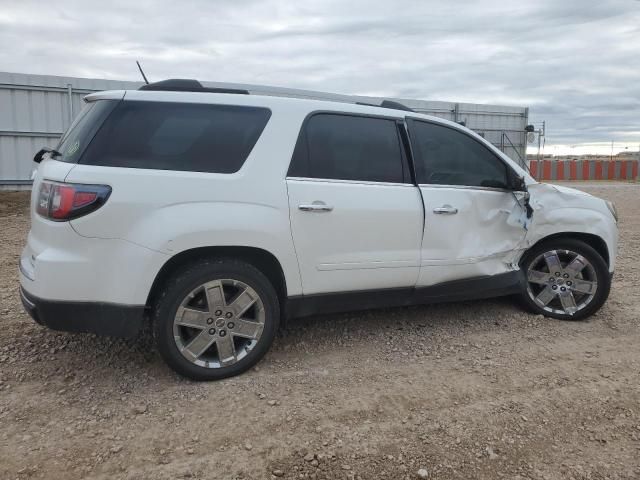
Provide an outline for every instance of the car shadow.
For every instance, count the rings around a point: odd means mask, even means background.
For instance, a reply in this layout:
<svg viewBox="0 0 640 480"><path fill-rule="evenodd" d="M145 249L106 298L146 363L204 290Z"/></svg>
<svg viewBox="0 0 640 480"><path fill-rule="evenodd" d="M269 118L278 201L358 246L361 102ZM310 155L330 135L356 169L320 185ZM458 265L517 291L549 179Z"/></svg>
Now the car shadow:
<svg viewBox="0 0 640 480"><path fill-rule="evenodd" d="M396 336L406 335L409 341L418 330L441 337L459 337L461 333L489 332L506 326L517 328L526 324L521 320L534 316L521 311L511 298L503 297L487 300L389 308L313 316L289 320L281 327L272 350L261 364L277 358L285 350L294 353L300 344L306 344L306 353L300 356L300 361L314 352L314 345L318 345L318 352L327 348L341 348L332 341L348 333L351 344L357 347L359 343L364 347L371 339L385 335L392 329ZM16 342L16 348L35 358L43 367L39 374L45 379L61 374L92 381L93 385L108 384L114 381L123 385L125 390L135 389L134 383L142 378L147 382L159 381L178 385L190 382L171 371L164 363L155 349L154 341L149 328L134 338L124 339L58 332L34 324L28 330L36 330ZM327 337L331 337L324 346L317 344Z"/></svg>

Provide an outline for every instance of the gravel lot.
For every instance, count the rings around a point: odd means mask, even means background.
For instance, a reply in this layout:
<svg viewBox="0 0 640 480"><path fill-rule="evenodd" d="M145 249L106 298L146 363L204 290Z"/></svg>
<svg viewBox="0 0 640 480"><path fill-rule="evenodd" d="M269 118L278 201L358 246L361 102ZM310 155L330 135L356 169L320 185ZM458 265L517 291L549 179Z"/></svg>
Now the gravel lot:
<svg viewBox="0 0 640 480"><path fill-rule="evenodd" d="M181 379L164 366L146 338L127 341L53 332L34 324L22 310L18 296L17 262L29 225L26 194L0 192L0 479L130 478L135 479L201 478L206 479L310 478L557 479L640 479L640 305L640 184L583 184L578 187L616 202L620 213L621 244L611 297L603 309L589 321L572 323L549 320L522 312L510 299L394 309L317 317L296 321L283 331L265 360L245 375L216 383L200 384Z"/></svg>

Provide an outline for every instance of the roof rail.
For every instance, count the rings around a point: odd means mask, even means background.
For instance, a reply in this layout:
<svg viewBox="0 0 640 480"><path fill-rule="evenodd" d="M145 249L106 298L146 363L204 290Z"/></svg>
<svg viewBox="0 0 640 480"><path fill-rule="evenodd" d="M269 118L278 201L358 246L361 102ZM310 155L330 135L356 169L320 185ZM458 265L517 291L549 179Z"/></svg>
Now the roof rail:
<svg viewBox="0 0 640 480"><path fill-rule="evenodd" d="M236 84L231 84L228 88L225 83L219 82L208 82L211 86L205 86L197 80L193 79L169 79L140 86L138 90L155 91L172 91L240 94L250 95L251 94L271 96L278 96L307 99L332 101L399 110L411 112L416 111L401 103L390 100L384 100L379 104L358 101L358 99L363 97L293 89L255 85L250 85L238 84L238 86L243 88L235 88Z"/></svg>
<svg viewBox="0 0 640 480"><path fill-rule="evenodd" d="M416 112L413 109L401 103L395 101L389 100L383 100L380 105L381 107L412 112Z"/></svg>
<svg viewBox="0 0 640 480"><path fill-rule="evenodd" d="M383 100L380 105L376 104L356 101L355 103L358 105L378 107L405 111L414 112L416 111L407 106L398 102L393 101L389 100Z"/></svg>
<svg viewBox="0 0 640 480"><path fill-rule="evenodd" d="M192 92L224 93L235 94L249 94L248 90L228 88L212 88L204 87L199 81L192 79L170 79L143 85L138 90L155 91L169 91Z"/></svg>

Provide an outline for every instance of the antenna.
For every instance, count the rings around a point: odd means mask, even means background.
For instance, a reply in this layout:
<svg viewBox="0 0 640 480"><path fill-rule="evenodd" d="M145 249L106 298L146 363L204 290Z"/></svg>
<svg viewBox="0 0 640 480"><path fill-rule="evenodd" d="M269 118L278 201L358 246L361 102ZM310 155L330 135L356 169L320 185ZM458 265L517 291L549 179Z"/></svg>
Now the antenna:
<svg viewBox="0 0 640 480"><path fill-rule="evenodd" d="M139 61L136 60L136 63L143 78L145 82L145 84L149 84L149 83L146 76L145 75L139 62Z"/></svg>

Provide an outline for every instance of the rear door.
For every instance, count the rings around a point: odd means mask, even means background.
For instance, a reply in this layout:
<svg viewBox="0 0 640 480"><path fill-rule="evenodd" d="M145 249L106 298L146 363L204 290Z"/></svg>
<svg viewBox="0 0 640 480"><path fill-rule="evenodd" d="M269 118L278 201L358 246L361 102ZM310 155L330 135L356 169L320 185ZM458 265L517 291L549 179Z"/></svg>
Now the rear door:
<svg viewBox="0 0 640 480"><path fill-rule="evenodd" d="M467 132L453 126L412 119L408 121L418 183L424 200L425 210L424 238L422 244L422 266L418 286L427 286L449 281L503 273L513 269L511 265L513 254L527 232L517 220L522 217L523 211L514 193L508 189L507 171L510 167L487 146Z"/></svg>
<svg viewBox="0 0 640 480"><path fill-rule="evenodd" d="M305 121L297 143L287 179L292 233L299 262L304 294L369 290L399 287L413 287L417 281L423 225L423 209L418 189L411 183L409 170L400 139L397 120L390 118L328 113L315 113Z"/></svg>

